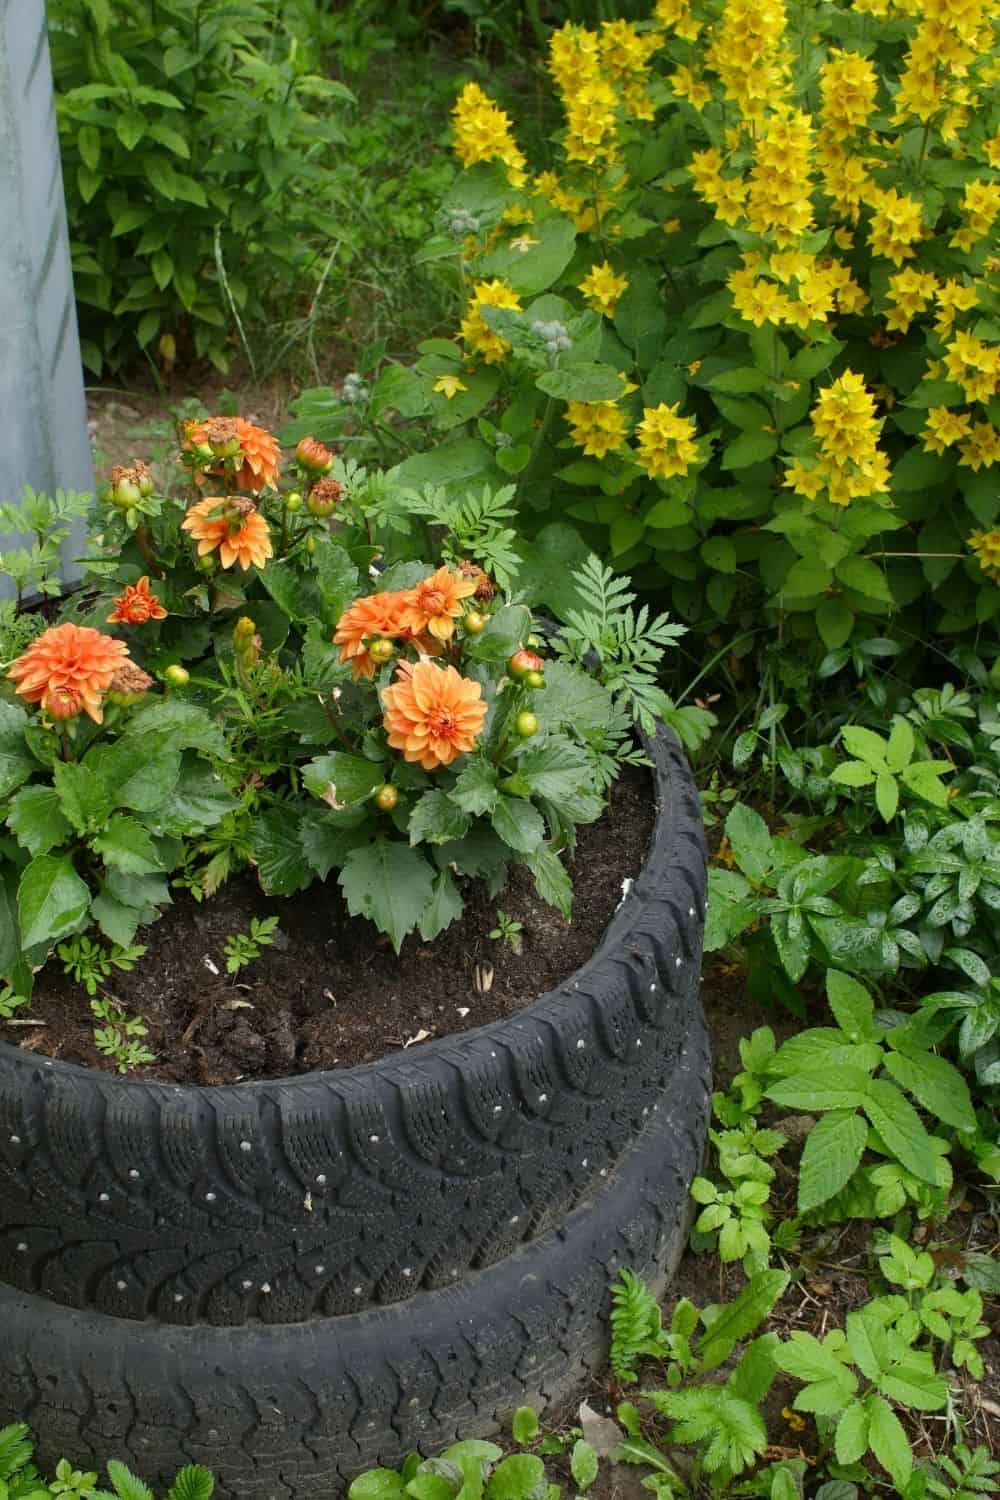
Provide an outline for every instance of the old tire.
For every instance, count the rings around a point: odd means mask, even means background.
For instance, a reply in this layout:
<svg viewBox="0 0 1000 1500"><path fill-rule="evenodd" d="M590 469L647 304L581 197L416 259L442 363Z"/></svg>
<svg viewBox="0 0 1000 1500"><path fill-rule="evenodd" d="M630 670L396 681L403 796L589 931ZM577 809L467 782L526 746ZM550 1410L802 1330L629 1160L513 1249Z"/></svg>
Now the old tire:
<svg viewBox="0 0 1000 1500"><path fill-rule="evenodd" d="M705 884L705 849L698 800L683 753L665 729L651 745L658 814L647 863L610 923L595 956L557 989L514 1017L358 1068L218 1089L121 1080L0 1044L0 1282L57 1303L128 1319L194 1325L284 1324L347 1314L462 1281L558 1224L635 1140L670 1075L697 1011Z"/></svg>
<svg viewBox="0 0 1000 1500"><path fill-rule="evenodd" d="M703 1022L695 1016L665 1093L646 1127L594 1194L553 1231L454 1288L422 1293L395 1306L291 1325L192 1329L151 1325L56 1307L44 1299L0 1288L4 1349L0 1421L27 1420L38 1436L41 1459L50 1466L63 1454L83 1468L101 1469L109 1456L119 1457L152 1482L163 1483L184 1463L199 1461L216 1471L220 1496L241 1500L283 1500L340 1495L353 1474L378 1464L394 1464L409 1449L431 1452L460 1436L491 1436L522 1401L544 1407L564 1400L607 1355L608 1286L623 1264L661 1285L682 1252L687 1226L687 1190L702 1150L708 1107L708 1054Z"/></svg>

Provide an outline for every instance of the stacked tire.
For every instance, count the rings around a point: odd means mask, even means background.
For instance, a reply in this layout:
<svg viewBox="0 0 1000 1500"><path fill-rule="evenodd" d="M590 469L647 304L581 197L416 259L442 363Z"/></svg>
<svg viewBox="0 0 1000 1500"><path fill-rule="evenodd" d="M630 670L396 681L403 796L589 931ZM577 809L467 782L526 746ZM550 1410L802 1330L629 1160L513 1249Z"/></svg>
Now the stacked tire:
<svg viewBox="0 0 1000 1500"><path fill-rule="evenodd" d="M699 993L706 855L696 792L678 745L665 730L650 745L658 813L649 856L590 961L558 988L512 1018L350 1070L212 1089L116 1079L0 1045L0 1311L5 1337L0 1422L30 1422L44 1463L63 1456L93 1469L115 1455L154 1481L193 1461L213 1468L221 1496L252 1500L338 1495L357 1471L466 1436L490 1436L518 1405L561 1402L606 1355L608 1286L624 1264L662 1285L684 1247L688 1186L700 1159L707 1121L710 1070Z"/></svg>

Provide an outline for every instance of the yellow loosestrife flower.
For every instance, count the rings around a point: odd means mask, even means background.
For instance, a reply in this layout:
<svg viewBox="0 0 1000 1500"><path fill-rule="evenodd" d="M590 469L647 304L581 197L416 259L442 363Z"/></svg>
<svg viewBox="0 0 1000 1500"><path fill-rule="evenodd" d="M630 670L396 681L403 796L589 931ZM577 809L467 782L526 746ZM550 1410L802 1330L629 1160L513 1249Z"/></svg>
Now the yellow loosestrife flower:
<svg viewBox="0 0 1000 1500"><path fill-rule="evenodd" d="M974 425L968 438L959 444L959 464L978 472L980 468L988 468L1000 462L1000 432L989 422L979 422Z"/></svg>
<svg viewBox="0 0 1000 1500"><path fill-rule="evenodd" d="M522 187L527 179L525 170L526 160L518 148L511 132L509 116L492 101L476 83L469 83L463 89L452 111L454 146L457 155L466 168L480 162L499 160L508 168L508 180L513 187Z"/></svg>
<svg viewBox="0 0 1000 1500"><path fill-rule="evenodd" d="M971 418L968 413L955 412L944 406L929 407L922 438L924 450L942 455L947 448L970 435L971 429Z"/></svg>
<svg viewBox="0 0 1000 1500"><path fill-rule="evenodd" d="M586 455L602 459L610 452L620 451L625 445L628 425L626 415L613 399L596 402L568 401L565 418L569 424L573 441Z"/></svg>
<svg viewBox="0 0 1000 1500"><path fill-rule="evenodd" d="M487 364L501 363L511 347L509 342L487 325L480 310L486 306L499 307L520 310L521 304L519 297L507 283L499 278L489 282L479 282L474 285L473 295L460 326L462 337L472 351L481 355Z"/></svg>
<svg viewBox="0 0 1000 1500"><path fill-rule="evenodd" d="M1000 583L1000 531L994 530L988 531L976 530L969 536L968 543L977 558L980 568L992 581Z"/></svg>
<svg viewBox="0 0 1000 1500"><path fill-rule="evenodd" d="M618 300L627 288L629 283L626 276L616 274L609 261L605 261L600 265L595 265L579 285L589 306L603 315L612 316Z"/></svg>
<svg viewBox="0 0 1000 1500"><path fill-rule="evenodd" d="M679 402L672 405L661 403L655 408L644 408L642 421L638 425L639 439L637 461L650 477L670 478L684 475L698 456L695 424L692 419L678 415Z"/></svg>
<svg viewBox="0 0 1000 1500"><path fill-rule="evenodd" d="M784 485L810 499L815 499L824 487L830 503L846 506L853 500L888 492L890 472L888 461L876 445L881 425L876 416L874 397L865 387L863 377L849 370L820 393L809 417L819 444L814 464L793 463L786 472Z"/></svg>

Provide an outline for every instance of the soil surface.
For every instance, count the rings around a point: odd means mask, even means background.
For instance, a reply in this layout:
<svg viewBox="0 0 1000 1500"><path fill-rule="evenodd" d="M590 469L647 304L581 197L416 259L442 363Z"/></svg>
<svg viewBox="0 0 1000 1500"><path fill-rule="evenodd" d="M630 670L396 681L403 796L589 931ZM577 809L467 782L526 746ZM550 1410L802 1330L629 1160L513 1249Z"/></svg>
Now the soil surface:
<svg viewBox="0 0 1000 1500"><path fill-rule="evenodd" d="M591 957L622 895L622 880L639 874L649 845L655 811L647 772L628 769L612 791L610 810L598 823L581 828L571 866L575 891L572 923L539 899L528 871L513 865L507 889L492 899L481 882L465 884L465 916L428 946L411 935L397 958L389 942L366 919L349 916L334 878L290 899L265 897L250 874L232 880L202 905L182 892L157 924L138 933L148 951L131 974L114 972L104 988L127 1012L141 1015L149 1028L145 1043L156 1055L156 1063L134 1071L140 1076L211 1085L362 1064L409 1045L482 1025L518 1011L567 978ZM107 1069L115 1064L96 1050L89 1002L80 985L65 977L58 958L39 973L30 1010L0 1029L0 1037L61 1060ZM247 932L251 916L279 916L275 943L235 976L226 974L224 944L228 935ZM499 908L522 925L519 951L505 939L492 939Z"/></svg>

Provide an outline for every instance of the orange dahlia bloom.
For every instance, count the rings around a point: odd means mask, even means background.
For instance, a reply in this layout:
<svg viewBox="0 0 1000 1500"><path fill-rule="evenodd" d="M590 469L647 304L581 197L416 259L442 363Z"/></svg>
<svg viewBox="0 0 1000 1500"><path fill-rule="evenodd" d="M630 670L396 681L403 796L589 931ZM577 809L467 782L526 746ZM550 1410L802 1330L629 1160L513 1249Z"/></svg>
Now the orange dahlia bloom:
<svg viewBox="0 0 1000 1500"><path fill-rule="evenodd" d="M415 635L428 633L438 641L447 643L454 634L455 620L462 612L461 601L476 592L478 584L476 579L453 574L445 565L405 593L405 602L400 623Z"/></svg>
<svg viewBox="0 0 1000 1500"><path fill-rule="evenodd" d="M363 676L370 679L374 676L376 665L367 648L367 643L376 638L396 639L402 632L400 614L405 595L400 592L385 591L356 599L339 619L333 639L340 648L339 659L341 663L350 662L354 681Z"/></svg>
<svg viewBox="0 0 1000 1500"><path fill-rule="evenodd" d="M198 543L198 556L205 556L218 548L222 568L227 569L237 561L245 572L252 565L262 567L273 554L270 532L266 521L249 501L222 497L209 497L190 506L182 525Z"/></svg>
<svg viewBox="0 0 1000 1500"><path fill-rule="evenodd" d="M488 711L479 684L463 677L450 665L443 668L429 661L415 663L401 662L395 683L383 690L382 697L386 710L383 721L390 747L402 751L406 761L419 763L428 771L450 764L461 754L473 749Z"/></svg>
<svg viewBox="0 0 1000 1500"><path fill-rule="evenodd" d="M108 623L141 624L151 620L159 620L167 617L167 612L155 594L151 593L148 576L142 576L135 585L126 585L122 594L114 600L114 610L107 618Z"/></svg>
<svg viewBox="0 0 1000 1500"><path fill-rule="evenodd" d="M241 417L228 418L214 417L201 422L188 424L185 430L185 447L192 448L207 444L222 456L238 457L240 461L235 473L235 481L239 489L253 494L266 487L275 487L280 467L280 448L275 438L266 430Z"/></svg>
<svg viewBox="0 0 1000 1500"><path fill-rule="evenodd" d="M45 630L15 661L7 674L15 681L17 693L30 703L39 703L56 718L72 717L82 709L97 723L102 723L102 700L118 670L130 657L125 643L90 628L68 622Z"/></svg>

